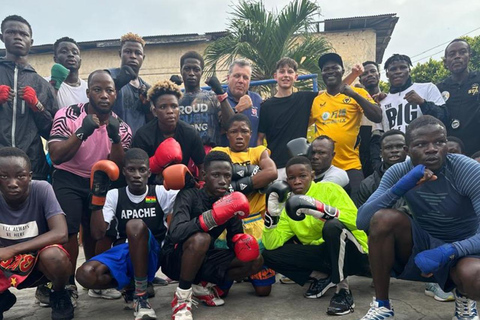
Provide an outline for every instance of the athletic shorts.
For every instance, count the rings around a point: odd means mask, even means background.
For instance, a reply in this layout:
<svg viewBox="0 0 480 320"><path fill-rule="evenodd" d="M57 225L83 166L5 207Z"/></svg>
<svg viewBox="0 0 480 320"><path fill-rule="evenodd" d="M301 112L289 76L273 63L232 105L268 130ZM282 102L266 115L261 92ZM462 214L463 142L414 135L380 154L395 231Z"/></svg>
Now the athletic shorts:
<svg viewBox="0 0 480 320"><path fill-rule="evenodd" d="M274 270L269 268L265 266L263 266L261 270L257 273L250 276L249 277L250 282L251 282L254 287L259 287L270 286L274 284L276 280L275 277L276 274Z"/></svg>
<svg viewBox="0 0 480 320"><path fill-rule="evenodd" d="M57 247L69 257L68 253L61 245L53 244L54 245L49 245L36 252L32 253L19 254L9 259L0 262L0 292L3 292L10 287L15 287L18 289L30 288L48 282L48 280L43 273L36 268L35 267L38 261L38 258L41 252L49 248Z"/></svg>
<svg viewBox="0 0 480 320"><path fill-rule="evenodd" d="M97 261L107 266L109 269L112 276L118 283L117 289L120 290L129 285L132 279L134 279L134 270L130 255L129 247L129 243L123 243L113 247L110 249L92 258L88 261ZM152 282L156 273L160 267L159 259L160 253L160 245L149 229L148 258L148 269L147 273L148 281Z"/></svg>
<svg viewBox="0 0 480 320"><path fill-rule="evenodd" d="M242 220L244 233L251 235L256 239L259 245L260 251L262 252L264 248L262 241L262 237L264 228L264 220L261 213L255 213L250 215L246 218ZM225 229L216 240L214 244L215 248L228 249L226 238L227 232Z"/></svg>
<svg viewBox="0 0 480 320"><path fill-rule="evenodd" d="M391 273L393 277L400 279L406 280L428 282L437 282L445 292L451 292L456 286L450 276L450 269L455 266L462 257L448 262L445 266L433 273L432 277L428 278L421 276L421 271L417 266L414 261L415 256L419 253L423 251L436 248L445 244L445 242L433 237L419 226L413 219L410 219L412 231L412 238L413 244L412 253L402 270L402 268L399 263L395 263ZM464 257L474 258L480 259L480 255L470 255Z"/></svg>
<svg viewBox="0 0 480 320"><path fill-rule="evenodd" d="M57 169L53 173L52 184L57 199L62 209L65 213L69 235L79 233L80 224L89 229L91 212L89 206L90 184L90 178L84 178L66 171Z"/></svg>
<svg viewBox="0 0 480 320"><path fill-rule="evenodd" d="M232 261L235 257L235 255L231 250L214 248L207 251L207 252L202 265L193 282L194 283L200 283L200 281L205 281L216 284L224 284L227 280L227 273ZM162 272L175 281L180 279L181 263L183 252L183 244L177 244L174 249L168 252L162 252L161 262L162 268Z"/></svg>

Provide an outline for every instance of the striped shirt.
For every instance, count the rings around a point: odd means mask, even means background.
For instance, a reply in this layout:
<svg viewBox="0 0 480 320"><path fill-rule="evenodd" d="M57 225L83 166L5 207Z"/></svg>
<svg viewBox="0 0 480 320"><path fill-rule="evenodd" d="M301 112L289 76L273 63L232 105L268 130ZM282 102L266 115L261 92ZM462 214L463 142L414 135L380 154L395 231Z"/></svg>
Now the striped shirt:
<svg viewBox="0 0 480 320"><path fill-rule="evenodd" d="M443 167L436 172L437 180L424 183L410 190L403 196L411 211L413 218L419 226L432 236L448 243L453 243L461 256L480 253L480 164L466 156L455 154L448 154ZM357 222L359 229L367 230L374 213L383 208L391 208L400 197L391 192L391 187L413 168L413 162L409 159L402 163L396 164L387 170L382 178L379 187L358 211Z"/></svg>

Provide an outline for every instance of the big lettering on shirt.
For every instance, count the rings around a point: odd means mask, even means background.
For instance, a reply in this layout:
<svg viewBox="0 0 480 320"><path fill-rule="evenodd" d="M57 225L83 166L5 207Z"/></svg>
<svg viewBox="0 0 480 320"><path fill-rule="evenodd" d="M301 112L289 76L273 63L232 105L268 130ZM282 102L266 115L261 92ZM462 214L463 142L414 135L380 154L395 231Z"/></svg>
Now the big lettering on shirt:
<svg viewBox="0 0 480 320"><path fill-rule="evenodd" d="M207 131L209 126L208 125L209 118L210 116L208 112L209 108L207 104L203 103L194 104L185 106L179 106L179 112L181 116L181 119L187 123L191 124L200 134Z"/></svg>
<svg viewBox="0 0 480 320"><path fill-rule="evenodd" d="M125 220L134 219L139 219L152 217L156 217L155 207L151 207L153 208L143 208L136 210L135 209L131 210L122 210L121 215L121 219L127 219Z"/></svg>
<svg viewBox="0 0 480 320"><path fill-rule="evenodd" d="M412 104L408 103L404 104L399 104L393 107L391 103L386 105L385 106L385 113L387 118L389 129L401 129L402 125L407 125L419 116L419 110L418 112L419 106L416 104Z"/></svg>

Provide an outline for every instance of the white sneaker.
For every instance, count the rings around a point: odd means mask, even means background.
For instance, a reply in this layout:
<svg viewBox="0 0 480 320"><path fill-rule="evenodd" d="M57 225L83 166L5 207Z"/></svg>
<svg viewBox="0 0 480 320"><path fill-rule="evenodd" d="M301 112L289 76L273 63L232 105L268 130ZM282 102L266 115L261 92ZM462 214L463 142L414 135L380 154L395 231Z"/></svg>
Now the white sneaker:
<svg viewBox="0 0 480 320"><path fill-rule="evenodd" d="M97 289L89 289L88 292L88 296L94 298L101 298L109 300L112 300L121 298L122 296L121 292L113 288L108 288L110 289L95 290Z"/></svg>
<svg viewBox="0 0 480 320"><path fill-rule="evenodd" d="M385 307L379 307L378 302L373 297L373 301L370 305L370 308L365 316L360 319L361 320L381 320L386 319L393 320L394 318L394 311L392 305L390 305L391 309L389 309Z"/></svg>
<svg viewBox="0 0 480 320"><path fill-rule="evenodd" d="M212 288L214 285L210 283L206 283L206 285L205 286L201 285L192 285L193 292L193 296L208 306L221 306L225 304L225 301L222 299L217 295L217 291Z"/></svg>
<svg viewBox="0 0 480 320"><path fill-rule="evenodd" d="M425 295L432 297L437 301L444 302L454 301L455 300L454 296L452 292L444 292L437 283L425 283L425 292L424 290Z"/></svg>
<svg viewBox="0 0 480 320"><path fill-rule="evenodd" d="M192 288L185 290L181 289L177 287L176 291L174 294L174 298L171 303L172 309L172 320L194 320L191 312L192 306L198 303L192 300L192 295L193 291Z"/></svg>
<svg viewBox="0 0 480 320"><path fill-rule="evenodd" d="M455 289L454 291L455 301L455 313L452 320L479 320L478 313L476 305L476 301L469 299L461 294Z"/></svg>
<svg viewBox="0 0 480 320"><path fill-rule="evenodd" d="M135 320L157 319L154 309L151 306L149 302L146 293L145 295L138 297L134 297L134 312Z"/></svg>

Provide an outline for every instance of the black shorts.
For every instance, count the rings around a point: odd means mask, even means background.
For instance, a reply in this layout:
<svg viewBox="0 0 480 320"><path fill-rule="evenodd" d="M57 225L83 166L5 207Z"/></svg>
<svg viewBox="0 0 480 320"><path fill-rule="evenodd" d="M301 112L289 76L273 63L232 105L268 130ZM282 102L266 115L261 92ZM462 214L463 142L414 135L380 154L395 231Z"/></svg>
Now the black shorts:
<svg viewBox="0 0 480 320"><path fill-rule="evenodd" d="M403 267L397 262L395 263L391 273L393 277L400 279L415 281L432 282L437 282L445 292L451 292L456 286L450 276L450 270L457 264L460 259L468 257L471 258L476 258L480 259L480 255L470 255L449 261L445 266L434 272L432 277L428 278L421 276L421 271L415 263L414 259L417 254L423 251L436 248L446 243L439 239L433 237L419 226L414 220L410 218L411 226L413 247L412 248L412 253L407 262Z"/></svg>
<svg viewBox="0 0 480 320"><path fill-rule="evenodd" d="M57 169L53 172L52 179L52 183L55 194L58 201L66 216L68 231L68 235L79 233L80 224L89 231L91 211L89 207L90 183L90 179L81 177L66 171Z"/></svg>
<svg viewBox="0 0 480 320"><path fill-rule="evenodd" d="M205 281L216 284L221 284L227 282L227 273L232 261L235 257L234 253L227 249L219 249L215 248L207 251L205 258L202 265L193 282L198 283L201 281ZM183 252L183 244L179 244L173 249L168 252L162 251L161 264L162 272L170 278L174 280L180 280L181 263Z"/></svg>

